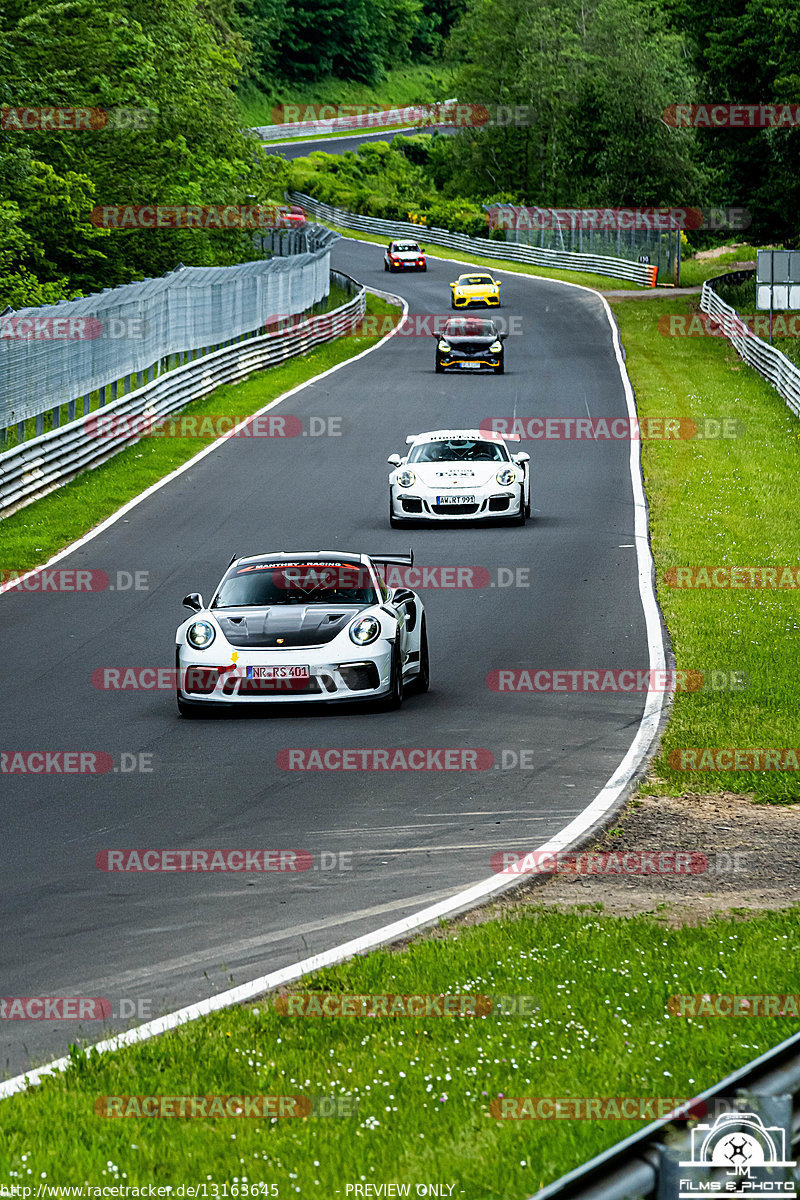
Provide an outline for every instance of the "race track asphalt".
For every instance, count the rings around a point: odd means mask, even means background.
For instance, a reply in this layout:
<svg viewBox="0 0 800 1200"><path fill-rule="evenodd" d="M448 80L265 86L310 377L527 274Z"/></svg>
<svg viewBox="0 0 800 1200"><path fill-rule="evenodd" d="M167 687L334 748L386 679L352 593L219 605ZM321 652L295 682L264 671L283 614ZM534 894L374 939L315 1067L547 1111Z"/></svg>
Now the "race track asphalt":
<svg viewBox="0 0 800 1200"><path fill-rule="evenodd" d="M7 593L0 598L3 633L4 750L77 750L152 755L153 772L4 777L0 880L3 996L105 996L116 1014L111 1022L4 1021L0 1025L0 1065L6 1077L63 1052L77 1036L93 1041L125 1025L119 1010L153 1017L339 944L490 876L490 856L499 849L536 847L582 810L618 766L636 733L644 694L500 694L488 689L485 676L495 668L647 668L648 648L638 587L628 441L562 440L521 443L532 456L535 517L527 525L390 530L387 518L387 455L403 451L405 435L437 427L470 427L493 415L626 417L623 388L601 300L587 292L503 272L504 318L518 317L521 330L506 341L506 375L435 375L431 337L395 336L379 349L306 386L277 410L301 418L335 418L340 436L230 439L58 565L149 574L149 587L87 594ZM209 596L232 555L281 550L403 551L412 545L419 565L486 567L494 584L513 578L513 586L423 589L431 649L432 687L394 713L294 709L181 721L171 691L104 691L91 683L96 668L171 666L183 595L196 589ZM213 848L301 848L314 854L315 869L299 874L105 873L94 857L107 848ZM278 751L291 747L478 747L492 750L496 766L484 772L286 772L277 766ZM432 258L426 275L391 277L383 272L380 246L341 240L332 263L367 284L407 296L410 314L446 312L454 264ZM338 864L342 852L350 869L318 870L321 851ZM529 768L504 768L522 750L529 751Z"/></svg>

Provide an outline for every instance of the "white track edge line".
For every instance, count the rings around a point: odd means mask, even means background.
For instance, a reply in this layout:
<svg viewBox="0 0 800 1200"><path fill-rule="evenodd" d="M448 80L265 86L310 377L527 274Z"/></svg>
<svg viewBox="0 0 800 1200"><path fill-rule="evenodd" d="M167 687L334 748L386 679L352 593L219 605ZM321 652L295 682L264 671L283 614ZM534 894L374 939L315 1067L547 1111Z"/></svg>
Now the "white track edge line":
<svg viewBox="0 0 800 1200"><path fill-rule="evenodd" d="M105 1053L149 1040L188 1022L254 998L296 980L313 971L336 964L427 927L442 918L454 916L520 884L520 877L503 873L479 882L447 899L393 923L197 1003L178 1010L86 1048L84 1054ZM550 854L565 851L609 812L631 782L657 736L668 692L649 691L636 735L618 768L580 815L532 853ZM653 562L648 536L647 513L638 442L632 438L629 462L633 494L639 592L644 612L651 670L662 670L665 663L663 633L653 583ZM577 288L601 298L612 335L612 340L631 422L636 416L635 399L622 355L620 334L605 296L591 288L566 281L550 280L511 271L516 277ZM0 1099L7 1098L67 1069L71 1059L64 1057L0 1083ZM143 494L102 525L67 549L72 549L88 540L141 500L207 454L231 435L226 435ZM347 362L352 362L382 345L394 331L374 346ZM281 401L309 384L312 380L282 395ZM342 363L324 373L319 379L346 364ZM404 317L408 307L404 300Z"/></svg>

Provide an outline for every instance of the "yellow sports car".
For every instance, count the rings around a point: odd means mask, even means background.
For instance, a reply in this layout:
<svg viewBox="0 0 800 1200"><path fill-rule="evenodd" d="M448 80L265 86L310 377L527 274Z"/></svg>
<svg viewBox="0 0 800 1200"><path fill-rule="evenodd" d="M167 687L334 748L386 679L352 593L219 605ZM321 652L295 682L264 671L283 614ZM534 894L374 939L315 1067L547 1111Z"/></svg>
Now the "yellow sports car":
<svg viewBox="0 0 800 1200"><path fill-rule="evenodd" d="M451 290L451 309L490 306L500 306L500 292L501 282L486 273L470 273L460 275L458 279L450 284Z"/></svg>

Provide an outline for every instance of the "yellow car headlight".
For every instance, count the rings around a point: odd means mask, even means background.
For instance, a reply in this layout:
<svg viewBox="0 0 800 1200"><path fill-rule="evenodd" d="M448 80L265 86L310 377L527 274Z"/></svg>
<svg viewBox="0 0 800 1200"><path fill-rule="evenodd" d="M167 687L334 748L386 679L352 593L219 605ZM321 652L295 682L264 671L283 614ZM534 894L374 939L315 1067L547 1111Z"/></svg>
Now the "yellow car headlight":
<svg viewBox="0 0 800 1200"><path fill-rule="evenodd" d="M499 353L502 349L502 343L498 340L497 340L491 344L490 348L490 352L495 353Z"/></svg>

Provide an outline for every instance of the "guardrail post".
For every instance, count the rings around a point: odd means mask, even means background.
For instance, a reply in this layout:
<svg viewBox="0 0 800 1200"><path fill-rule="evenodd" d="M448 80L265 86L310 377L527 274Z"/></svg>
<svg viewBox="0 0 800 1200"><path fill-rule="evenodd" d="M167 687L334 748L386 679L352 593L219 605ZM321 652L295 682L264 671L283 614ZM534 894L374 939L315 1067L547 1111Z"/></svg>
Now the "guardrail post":
<svg viewBox="0 0 800 1200"><path fill-rule="evenodd" d="M71 421L75 419L76 415L76 400L73 399L68 402L68 420Z"/></svg>

